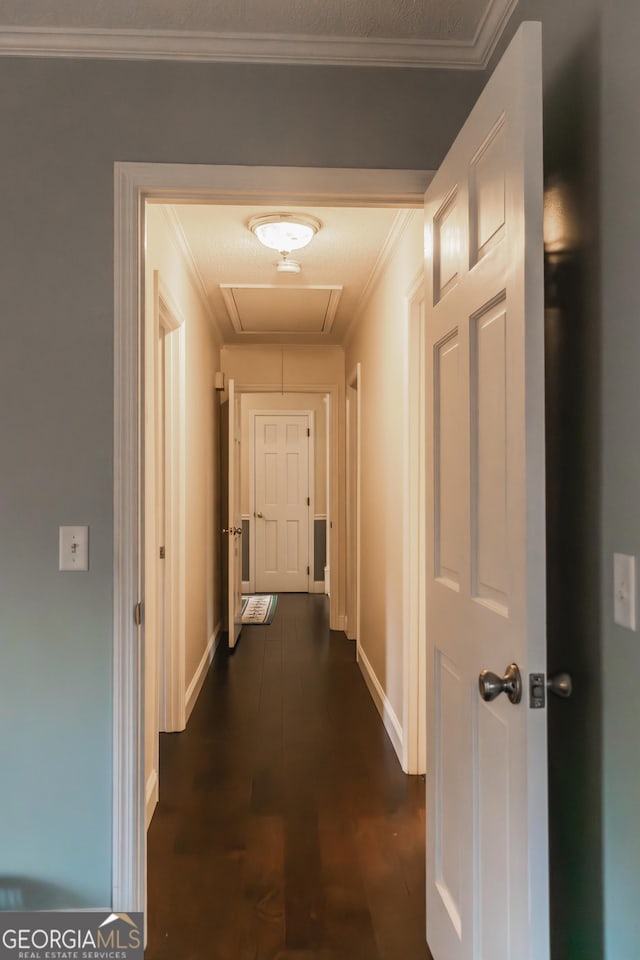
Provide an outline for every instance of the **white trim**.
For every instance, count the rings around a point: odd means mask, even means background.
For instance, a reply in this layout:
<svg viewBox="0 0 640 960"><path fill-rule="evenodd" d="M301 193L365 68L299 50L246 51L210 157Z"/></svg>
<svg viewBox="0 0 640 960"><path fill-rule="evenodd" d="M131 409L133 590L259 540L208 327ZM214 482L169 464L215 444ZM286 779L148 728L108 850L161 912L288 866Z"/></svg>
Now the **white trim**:
<svg viewBox="0 0 640 960"><path fill-rule="evenodd" d="M354 311L347 325L343 339L343 343L345 350L349 347L359 321L367 305L376 285L397 245L401 239L415 211L411 209L399 211L380 251Z"/></svg>
<svg viewBox="0 0 640 960"><path fill-rule="evenodd" d="M347 467L346 471L347 483L346 509L347 515L347 577L346 630L348 638L356 641L356 658L360 653L361 597L361 494L362 490L361 477L361 413L362 365L358 362L346 381L346 453ZM353 585L349 566L355 562L355 597L352 605L348 598ZM348 610L355 610L355 624L349 624ZM355 517L353 512L352 495L355 499ZM355 451L352 433L355 426ZM355 547L355 556L351 556L351 551ZM355 409L351 410L351 404L355 404Z"/></svg>
<svg viewBox="0 0 640 960"><path fill-rule="evenodd" d="M158 270L154 274L154 321L164 327L168 334L165 344L168 369L165 373L166 392L165 397L169 414L165 427L169 457L165 477L166 518L165 541L168 556L165 562L165 643L156 651L159 661L161 684L160 694L159 729L164 732L176 732L184 729L186 723L184 691L185 686L186 602L185 567L186 533L186 426L185 317ZM157 559L159 544L155 542L154 554ZM154 421L159 412L154 402ZM160 332L154 329L154 338Z"/></svg>
<svg viewBox="0 0 640 960"><path fill-rule="evenodd" d="M255 592L252 581L241 581L241 593L244 595L249 595Z"/></svg>
<svg viewBox="0 0 640 960"><path fill-rule="evenodd" d="M90 913L106 913L108 914L112 912L111 906L106 907L104 906L98 906L94 907L83 907L53 908L37 912L42 912L61 913L81 913L85 912Z"/></svg>
<svg viewBox="0 0 640 960"><path fill-rule="evenodd" d="M347 619L345 614L340 614L337 618L336 622L336 626L331 628L339 631L346 632Z"/></svg>
<svg viewBox="0 0 640 960"><path fill-rule="evenodd" d="M332 529L331 514L333 502L332 498L333 494L331 486L331 464L332 460L331 453L332 436L331 411L331 398L325 394L323 401L325 410L326 462L325 492L326 500L325 533L325 556L324 579L324 594L330 597L331 591L331 577L330 568L332 552Z"/></svg>
<svg viewBox="0 0 640 960"><path fill-rule="evenodd" d="M261 188L255 190L257 168L249 166L220 166L116 162L114 166L114 397L113 736L112 909L120 912L144 911L146 850L144 746L144 677L142 669L143 630L134 623L135 604L141 602L144 573L143 528L139 485L140 467L144 456L140 398L144 385L144 371L141 365L140 259L144 238L144 200L156 198L206 199L210 202L278 202L337 205L384 206L422 206L425 188L432 179L432 172L416 171L259 167ZM288 391L330 394L331 400L331 482L330 501L332 510L330 628L344 630L344 612L339 609L340 560L338 498L338 409L339 387L335 384L287 384ZM280 388L261 384L253 389L263 392Z"/></svg>
<svg viewBox="0 0 640 960"><path fill-rule="evenodd" d="M148 831L154 811L159 799L159 785L157 769L153 769L150 774L147 781L145 794L146 796L146 827Z"/></svg>
<svg viewBox="0 0 640 960"><path fill-rule="evenodd" d="M218 319L215 314L208 297L205 284L194 257L183 227L174 207L170 204L160 204L161 209L170 230L170 234L179 253L191 282L205 313L209 320L213 331L217 346L221 347L223 343L223 338Z"/></svg>
<svg viewBox="0 0 640 960"><path fill-rule="evenodd" d="M324 580L315 581L312 576L310 580L309 591L310 594L325 594L325 587Z"/></svg>
<svg viewBox="0 0 640 960"><path fill-rule="evenodd" d="M399 760L402 762L403 748L403 731L397 716L371 664L361 647L358 654L358 664L363 677Z"/></svg>
<svg viewBox="0 0 640 960"><path fill-rule="evenodd" d="M189 685L186 690L185 695L185 706L186 722L187 724L205 680L208 671L217 651L220 641L222 630L222 622L218 622L208 642L200 662Z"/></svg>
<svg viewBox="0 0 640 960"><path fill-rule="evenodd" d="M141 362L138 298L141 285L139 254L142 240L141 191L130 171L117 163L114 170L114 263L114 554L113 735L112 909L119 912L137 912L145 910L146 827L145 822L146 801L144 777L144 679L142 653L144 636L143 628L134 624L135 605L142 601L142 585L144 574L143 519L138 510L139 485L143 435L140 424L144 372Z"/></svg>
<svg viewBox="0 0 640 960"><path fill-rule="evenodd" d="M345 37L278 34L254 34L175 30L5 26L0 29L0 56L125 60L164 60L198 62L220 62L341 65L349 66L481 69L485 68L517 0L492 0L475 37L468 41Z"/></svg>
<svg viewBox="0 0 640 960"><path fill-rule="evenodd" d="M423 321L425 304L424 271L422 266L405 298L404 315L403 426L403 529L403 729L404 733L402 767L409 775L426 773L426 634L425 625L426 603L426 527L425 508L426 504L425 473L426 423L424 332Z"/></svg>
<svg viewBox="0 0 640 960"><path fill-rule="evenodd" d="M166 203L180 201L240 204L300 204L318 206L353 206L374 207L378 206L423 208L425 192L436 171L353 168L283 167L244 165L220 165L117 162L115 166L147 199Z"/></svg>

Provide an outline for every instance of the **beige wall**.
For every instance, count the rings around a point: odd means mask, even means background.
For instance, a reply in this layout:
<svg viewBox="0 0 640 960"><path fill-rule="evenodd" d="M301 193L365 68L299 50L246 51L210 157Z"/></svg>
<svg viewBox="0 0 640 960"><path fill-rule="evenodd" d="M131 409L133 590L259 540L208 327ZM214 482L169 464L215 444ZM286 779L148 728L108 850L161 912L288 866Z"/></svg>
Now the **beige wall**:
<svg viewBox="0 0 640 960"><path fill-rule="evenodd" d="M423 256L423 213L415 210L394 250L349 341L346 352L346 374L349 379L357 363L361 363L361 599L360 644L401 724L403 715L403 579L404 553L403 534L404 472L404 419L406 415L406 333L405 300L420 273Z"/></svg>
<svg viewBox="0 0 640 960"><path fill-rule="evenodd" d="M340 346L285 346L269 345L264 347L250 346L230 346L221 349L221 367L227 379L233 378L237 386L244 392L267 392L274 399L283 393L295 393L297 388L305 388L301 395L309 397L305 402L307 408L312 397L317 397L328 387L335 386L337 391L337 434L335 444L338 485L337 508L331 510L333 526L332 535L338 547L331 557L333 590L337 588L338 626L343 626L345 605L345 498L344 483L345 461L345 433L344 352ZM318 394L307 391L314 386L318 385ZM323 512L316 501L316 513ZM261 391L261 386L272 390Z"/></svg>
<svg viewBox="0 0 640 960"><path fill-rule="evenodd" d="M185 569L185 690L189 687L210 639L221 619L219 519L219 478L218 469L219 407L214 388L214 375L219 366L219 350L208 315L189 274L169 223L161 207L148 204L145 283L146 323L145 347L148 359L146 386L146 464L147 514L152 516L155 510L154 474L156 425L154 406L158 333L154 312L154 271L158 271L163 285L184 321L185 367ZM145 546L147 578L145 586L146 630L146 763L148 777L155 755L153 715L156 708L157 630L155 576L158 543L154 524L147 524Z"/></svg>
<svg viewBox="0 0 640 960"><path fill-rule="evenodd" d="M246 393L241 396L242 424L241 480L241 510L243 515L248 515L250 508L250 482L251 411L312 411L314 415L313 449L314 465L314 510L316 517L326 514L327 501L326 494L327 481L326 448L327 435L326 430L326 407L323 393Z"/></svg>

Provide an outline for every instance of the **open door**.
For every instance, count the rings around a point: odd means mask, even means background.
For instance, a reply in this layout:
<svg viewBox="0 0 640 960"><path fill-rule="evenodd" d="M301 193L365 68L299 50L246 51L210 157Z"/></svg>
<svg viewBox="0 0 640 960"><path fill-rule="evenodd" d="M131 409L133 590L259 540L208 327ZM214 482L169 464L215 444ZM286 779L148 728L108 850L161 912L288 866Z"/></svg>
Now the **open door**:
<svg viewBox="0 0 640 960"><path fill-rule="evenodd" d="M242 558L241 543L242 531L240 476L241 425L240 398L236 395L234 381L230 380L228 384L228 398L222 403L221 418L221 456L223 511L226 516L226 522L222 532L226 541L223 545L223 569L224 587L223 594L226 604L226 623L229 647L234 648L241 630L241 596Z"/></svg>
<svg viewBox="0 0 640 960"><path fill-rule="evenodd" d="M427 598L429 745L427 857L427 938L435 960L545 960L549 957L546 717L544 675L546 666L544 433L541 25L525 22L516 35L426 193L426 263L428 386L431 397L427 431Z"/></svg>

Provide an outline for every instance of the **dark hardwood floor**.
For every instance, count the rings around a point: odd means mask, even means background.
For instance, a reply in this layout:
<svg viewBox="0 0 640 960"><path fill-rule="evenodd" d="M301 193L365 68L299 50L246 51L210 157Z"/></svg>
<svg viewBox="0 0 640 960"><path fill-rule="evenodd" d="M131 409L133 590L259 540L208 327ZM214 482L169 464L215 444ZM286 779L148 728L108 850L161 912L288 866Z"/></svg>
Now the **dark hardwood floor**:
<svg viewBox="0 0 640 960"><path fill-rule="evenodd" d="M429 960L424 939L424 778L404 776L355 662L355 645L341 633L329 631L325 596L281 595L272 625L244 627L235 653L219 649L185 733L161 736L160 799L148 835L148 960Z"/></svg>

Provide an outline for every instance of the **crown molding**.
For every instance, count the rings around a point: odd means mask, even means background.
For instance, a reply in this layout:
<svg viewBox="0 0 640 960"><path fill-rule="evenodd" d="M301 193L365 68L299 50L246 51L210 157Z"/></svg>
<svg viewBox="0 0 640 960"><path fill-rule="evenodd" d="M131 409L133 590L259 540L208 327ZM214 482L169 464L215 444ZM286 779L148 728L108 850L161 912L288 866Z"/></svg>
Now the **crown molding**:
<svg viewBox="0 0 640 960"><path fill-rule="evenodd" d="M367 280L355 310L343 334L343 343L346 349L350 345L361 318L368 304L376 285L386 266L402 237L416 210L412 209L409 210L400 210L396 216L382 248Z"/></svg>
<svg viewBox="0 0 640 960"><path fill-rule="evenodd" d="M194 257L183 227L173 206L169 204L163 204L161 208L166 221L170 229L172 238L181 257L195 291L208 318L218 347L222 346L224 339L218 320L209 301L205 284Z"/></svg>
<svg viewBox="0 0 640 960"><path fill-rule="evenodd" d="M518 0L492 0L472 41L459 42L447 40L435 41L407 39L358 38L300 35L254 34L127 29L0 26L0 56L122 60L253 63L303 65L484 69Z"/></svg>

